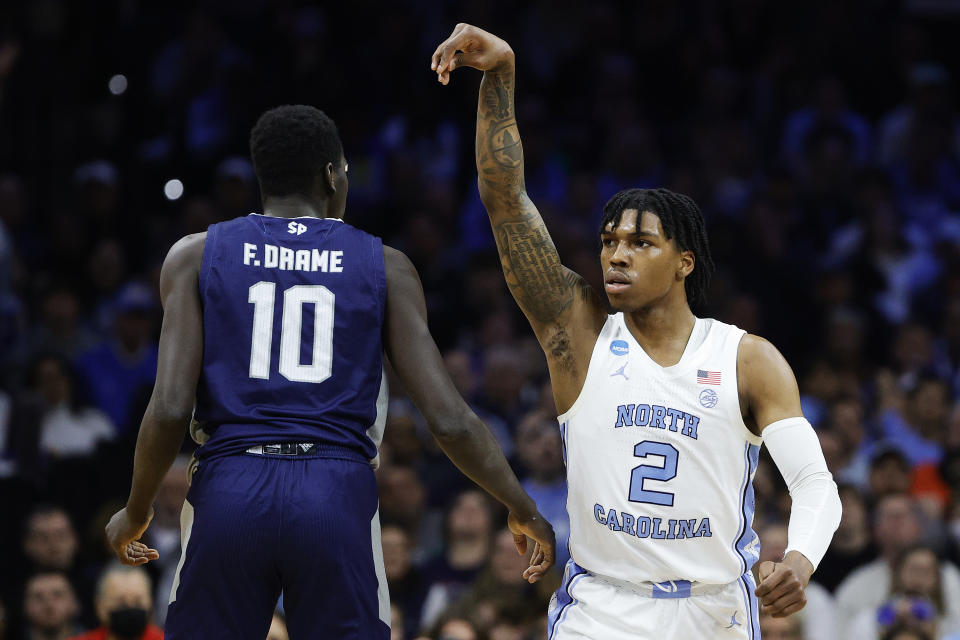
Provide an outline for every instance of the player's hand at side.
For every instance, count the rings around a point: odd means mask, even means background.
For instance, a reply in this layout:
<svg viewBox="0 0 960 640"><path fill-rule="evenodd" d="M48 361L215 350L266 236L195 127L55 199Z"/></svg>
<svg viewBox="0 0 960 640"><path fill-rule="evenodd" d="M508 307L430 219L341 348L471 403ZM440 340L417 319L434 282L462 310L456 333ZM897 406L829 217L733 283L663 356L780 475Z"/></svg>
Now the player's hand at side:
<svg viewBox="0 0 960 640"><path fill-rule="evenodd" d="M508 526L514 537L514 541L518 552L522 555L527 552L527 537L532 538L535 544L530 561L530 566L523 572L523 578L529 582L534 583L541 579L555 562L555 535L551 524L538 513L522 519L511 511L508 517Z"/></svg>
<svg viewBox="0 0 960 640"><path fill-rule="evenodd" d="M488 32L471 25L459 23L449 37L437 47L431 59L431 69L437 73L438 81L445 85L449 84L450 74L457 67L466 66L485 71L494 69L504 64L512 65L514 60L514 52L506 41Z"/></svg>
<svg viewBox="0 0 960 640"><path fill-rule="evenodd" d="M123 564L137 566L159 558L159 552L138 541L146 530L152 518L152 512L142 521L137 521L131 517L125 507L112 516L105 529L108 542L111 548Z"/></svg>
<svg viewBox="0 0 960 640"><path fill-rule="evenodd" d="M775 618L786 617L802 609L806 603L806 599L804 591L809 575L805 578L801 574L801 570L796 570L786 562L779 562L765 561L758 566L758 577L760 582L755 591L756 595L766 610Z"/></svg>

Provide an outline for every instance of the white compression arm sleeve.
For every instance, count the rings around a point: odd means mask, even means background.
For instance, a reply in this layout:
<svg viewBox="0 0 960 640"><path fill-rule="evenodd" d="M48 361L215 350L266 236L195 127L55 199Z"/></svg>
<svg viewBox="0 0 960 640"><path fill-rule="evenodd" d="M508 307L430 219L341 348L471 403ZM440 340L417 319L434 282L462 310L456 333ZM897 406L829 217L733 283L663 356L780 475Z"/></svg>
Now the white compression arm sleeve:
<svg viewBox="0 0 960 640"><path fill-rule="evenodd" d="M841 508L837 487L828 469L817 437L810 423L804 417L794 417L774 422L763 429L762 436L772 458L787 484L792 500L792 506L788 528L788 540L787 551L795 550L804 555L816 569L823 557L840 522Z"/></svg>

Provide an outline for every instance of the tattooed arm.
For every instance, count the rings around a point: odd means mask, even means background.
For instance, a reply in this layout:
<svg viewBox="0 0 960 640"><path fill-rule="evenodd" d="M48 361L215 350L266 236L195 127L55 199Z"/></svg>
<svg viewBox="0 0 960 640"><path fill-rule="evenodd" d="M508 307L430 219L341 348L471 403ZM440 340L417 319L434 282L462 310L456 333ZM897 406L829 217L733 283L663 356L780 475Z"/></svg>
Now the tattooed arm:
<svg viewBox="0 0 960 640"><path fill-rule="evenodd" d="M476 157L480 195L491 221L506 280L512 294L530 322L548 357L552 372L575 370L584 375L590 352L606 317L605 309L583 278L563 266L541 216L525 190L523 150L516 119L514 99L514 52L504 40L475 27L459 23L450 38L439 46L433 57L432 66L442 84L448 84L450 72L461 66L470 66L484 71L479 94L476 131Z"/></svg>

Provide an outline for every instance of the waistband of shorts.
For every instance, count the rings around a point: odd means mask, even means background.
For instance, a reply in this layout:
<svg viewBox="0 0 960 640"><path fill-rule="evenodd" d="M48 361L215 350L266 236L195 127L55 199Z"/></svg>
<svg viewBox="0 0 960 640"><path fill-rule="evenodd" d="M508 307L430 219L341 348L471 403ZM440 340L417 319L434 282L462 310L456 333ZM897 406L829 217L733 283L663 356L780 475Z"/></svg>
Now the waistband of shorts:
<svg viewBox="0 0 960 640"><path fill-rule="evenodd" d="M712 595L721 592L734 582L721 584L696 582L680 579L657 582L647 581L635 583L604 576L593 574L595 578L620 588L625 589L641 596L656 599L681 599L699 596Z"/></svg>
<svg viewBox="0 0 960 640"><path fill-rule="evenodd" d="M268 443L253 445L242 451L242 453L272 457L291 458L332 458L350 460L370 464L371 461L355 450L335 445L309 442L282 442L278 443Z"/></svg>

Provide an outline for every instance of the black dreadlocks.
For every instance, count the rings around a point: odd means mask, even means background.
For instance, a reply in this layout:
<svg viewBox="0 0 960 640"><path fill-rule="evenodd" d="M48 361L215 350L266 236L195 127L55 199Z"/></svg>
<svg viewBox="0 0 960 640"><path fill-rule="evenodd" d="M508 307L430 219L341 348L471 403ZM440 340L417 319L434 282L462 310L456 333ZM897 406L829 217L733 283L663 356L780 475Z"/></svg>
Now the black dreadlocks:
<svg viewBox="0 0 960 640"><path fill-rule="evenodd" d="M694 270L686 277L685 286L688 301L691 307L706 305L706 294L714 269L702 211L690 197L663 188L651 189L632 188L617 193L604 205L600 234L610 225L615 229L619 224L624 209L636 209L638 213L649 212L657 215L660 220L666 239L674 239L680 251L692 251L695 258Z"/></svg>

